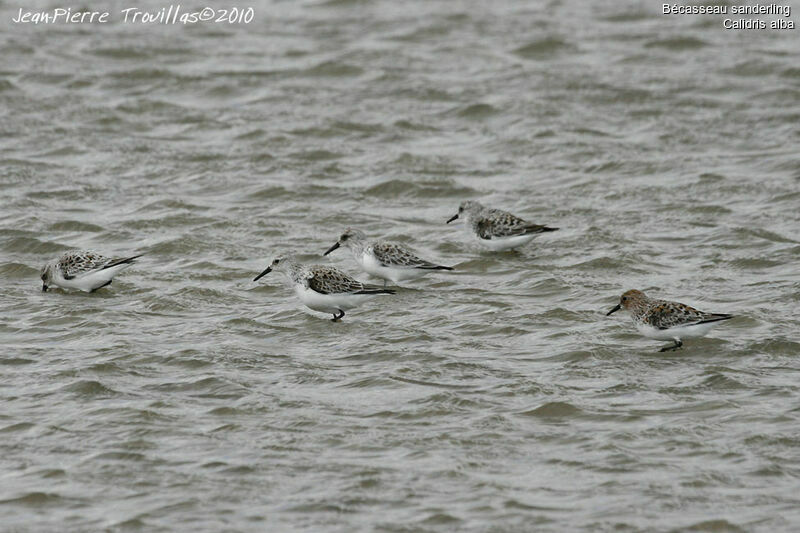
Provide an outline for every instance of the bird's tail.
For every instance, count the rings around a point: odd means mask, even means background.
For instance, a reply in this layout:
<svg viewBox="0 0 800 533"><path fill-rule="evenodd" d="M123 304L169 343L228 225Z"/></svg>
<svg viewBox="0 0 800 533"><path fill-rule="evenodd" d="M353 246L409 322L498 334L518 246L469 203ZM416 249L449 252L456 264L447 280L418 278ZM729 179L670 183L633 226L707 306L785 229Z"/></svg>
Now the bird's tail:
<svg viewBox="0 0 800 533"><path fill-rule="evenodd" d="M424 270L441 270L452 271L455 269L452 267L440 265L433 265L429 266L425 265L427 266L423 266L417 267Z"/></svg>
<svg viewBox="0 0 800 533"><path fill-rule="evenodd" d="M104 266L103 269L105 269L120 265L121 264L130 264L134 263L136 259L140 257L145 254L140 254L138 255L129 257L115 260Z"/></svg>
<svg viewBox="0 0 800 533"><path fill-rule="evenodd" d="M526 226L523 230L522 234L527 235L536 234L546 232L550 232L559 230L559 228L552 228L547 226L531 224L531 225Z"/></svg>
<svg viewBox="0 0 800 533"><path fill-rule="evenodd" d="M354 293L357 294L396 294L396 291L392 289L387 289L375 287L367 287Z"/></svg>
<svg viewBox="0 0 800 533"><path fill-rule="evenodd" d="M709 323L727 320L733 318L735 315L727 314L712 314L706 316L703 320L699 322L701 324L705 323Z"/></svg>

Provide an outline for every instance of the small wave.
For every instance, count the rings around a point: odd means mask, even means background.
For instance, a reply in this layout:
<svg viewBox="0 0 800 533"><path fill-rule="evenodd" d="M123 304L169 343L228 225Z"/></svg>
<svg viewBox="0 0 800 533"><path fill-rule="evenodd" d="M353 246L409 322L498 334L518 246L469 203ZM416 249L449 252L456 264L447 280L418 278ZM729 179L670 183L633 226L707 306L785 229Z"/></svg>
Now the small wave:
<svg viewBox="0 0 800 533"><path fill-rule="evenodd" d="M21 505L37 507L65 501L60 495L54 493L36 492L30 492L17 497L4 500L0 500L0 505Z"/></svg>
<svg viewBox="0 0 800 533"><path fill-rule="evenodd" d="M574 134L575 133L583 135L587 135L597 137L608 137L612 136L612 134L599 130L583 127L585 128L578 128L571 130Z"/></svg>
<svg viewBox="0 0 800 533"><path fill-rule="evenodd" d="M636 268L631 265L624 258L603 256L569 265L565 268L571 269L590 270L594 271L599 270L627 271L630 272L644 272L647 270L643 268Z"/></svg>
<svg viewBox="0 0 800 533"><path fill-rule="evenodd" d="M435 24L420 28L398 35L390 37L390 39L396 41L418 43L426 41L439 39L445 37L452 32L453 27L441 24Z"/></svg>
<svg viewBox="0 0 800 533"><path fill-rule="evenodd" d="M39 270L24 264L18 263L6 263L4 264L0 264L0 276L9 279L24 279L38 276Z"/></svg>
<svg viewBox="0 0 800 533"><path fill-rule="evenodd" d="M406 97L426 102L433 102L437 101L442 102L452 102L457 100L457 97L444 90L428 87L415 87L413 88L401 88L397 90L396 95L398 97Z"/></svg>
<svg viewBox="0 0 800 533"><path fill-rule="evenodd" d="M462 520L448 513L444 512L436 512L431 514L420 521L420 523L428 525L448 525L452 526L458 523L462 523Z"/></svg>
<svg viewBox="0 0 800 533"><path fill-rule="evenodd" d="M416 131L427 131L432 132L439 131L439 129L432 126L427 125L414 122L407 120L397 120L393 125L398 128L406 129Z"/></svg>
<svg viewBox="0 0 800 533"><path fill-rule="evenodd" d="M22 422L20 423L12 424L6 427L0 428L0 433L13 433L27 430L35 427L35 424L26 422Z"/></svg>
<svg viewBox="0 0 800 533"><path fill-rule="evenodd" d="M108 47L92 48L92 54L113 59L147 59L153 54L140 48L138 50L135 46L125 45L127 46L113 47Z"/></svg>
<svg viewBox="0 0 800 533"><path fill-rule="evenodd" d="M793 357L800 353L800 343L783 337L778 337L752 344L750 348L757 353L788 356Z"/></svg>
<svg viewBox="0 0 800 533"><path fill-rule="evenodd" d="M61 390L77 394L81 396L115 396L119 392L107 387L98 381L92 380L81 380L62 388Z"/></svg>
<svg viewBox="0 0 800 533"><path fill-rule="evenodd" d="M16 237L4 242L4 248L5 252L18 252L42 254L55 254L61 252L67 251L71 248L52 242L44 242L32 237Z"/></svg>
<svg viewBox="0 0 800 533"><path fill-rule="evenodd" d="M45 479L60 478L66 477L66 471L62 469L57 468L53 469L46 469L35 473L40 477Z"/></svg>
<svg viewBox="0 0 800 533"><path fill-rule="evenodd" d="M501 111L489 104L483 103L477 103L457 108L448 112L448 113L454 113L461 117L473 119L483 119L497 114Z"/></svg>
<svg viewBox="0 0 800 533"><path fill-rule="evenodd" d="M149 389L166 392L184 392L189 393L193 396L210 398L229 399L238 399L249 392L246 388L215 377L207 377L192 381L173 383L163 383L149 387Z"/></svg>
<svg viewBox="0 0 800 533"><path fill-rule="evenodd" d="M182 76L170 70L158 68L136 68L117 71L109 73L106 77L115 80L131 80L140 81L161 80L170 78L183 80L189 82L193 82L202 79L198 77L190 77Z"/></svg>
<svg viewBox="0 0 800 533"><path fill-rule="evenodd" d="M471 386L467 385L447 384L424 380L415 379L398 376L390 376L390 379L405 383L431 387L449 389L462 389L471 388ZM449 401L450 397L448 396L438 395L425 399L424 402L434 401L439 401L446 397Z"/></svg>
<svg viewBox="0 0 800 533"><path fill-rule="evenodd" d="M748 387L744 384L723 374L715 373L709 376L702 382L701 386L707 388L724 391L725 390L734 390L747 389Z"/></svg>
<svg viewBox="0 0 800 533"><path fill-rule="evenodd" d="M232 138L235 140L249 140L262 139L268 136L268 132L260 128L256 128L243 133L241 133Z"/></svg>
<svg viewBox="0 0 800 533"><path fill-rule="evenodd" d="M91 459L94 461L122 461L143 462L147 460L146 455L137 452L117 451L112 451L110 452L106 452L96 455Z"/></svg>
<svg viewBox="0 0 800 533"><path fill-rule="evenodd" d="M357 66L335 61L326 61L299 73L310 76L325 77L354 77L363 74L364 70Z"/></svg>
<svg viewBox="0 0 800 533"><path fill-rule="evenodd" d="M420 183L416 182L397 179L392 179L368 188L365 192L365 196L374 196L382 198L393 198L405 196L417 198L425 198L462 197L473 196L477 194L475 190L468 187L459 186L449 181L425 182ZM454 204L453 209L458 208Z"/></svg>
<svg viewBox="0 0 800 533"><path fill-rule="evenodd" d="M785 262L773 260L760 257L748 257L746 258L741 258L733 260L727 263L733 268L742 270L759 271L766 269L783 266Z"/></svg>
<svg viewBox="0 0 800 533"><path fill-rule="evenodd" d="M372 3L372 0L327 0L322 2L317 6L324 7L356 7L361 6Z"/></svg>
<svg viewBox="0 0 800 533"><path fill-rule="evenodd" d="M800 67L792 67L786 69L781 72L781 76L783 77L794 78L800 78Z"/></svg>
<svg viewBox="0 0 800 533"><path fill-rule="evenodd" d="M558 37L549 37L530 42L527 44L514 50L513 53L524 58L541 60L551 58L566 52L572 52L578 49L574 45Z"/></svg>
<svg viewBox="0 0 800 533"><path fill-rule="evenodd" d="M799 242L792 239L770 231L763 229L747 227L740 227L734 231L744 237L754 236L765 240L777 243L783 243L796 244Z"/></svg>
<svg viewBox="0 0 800 533"><path fill-rule="evenodd" d="M379 389L388 388L395 388L399 385L391 378L376 376L369 376L364 378L359 379L342 384L337 387L344 388L353 388L357 389L364 388L375 388Z"/></svg>
<svg viewBox="0 0 800 533"><path fill-rule="evenodd" d="M724 206L718 205L691 205L686 207L686 211L693 213L707 215L711 215L715 217L719 217L725 215L733 213L733 210Z"/></svg>
<svg viewBox="0 0 800 533"><path fill-rule="evenodd" d="M243 414L241 410L236 408L227 406L222 406L208 411L208 414L216 416L229 417L237 416Z"/></svg>
<svg viewBox="0 0 800 533"><path fill-rule="evenodd" d="M673 38L663 39L650 41L645 44L645 48L661 48L673 51L693 50L703 48L709 45L706 41L693 37L677 37Z"/></svg>
<svg viewBox="0 0 800 533"><path fill-rule="evenodd" d="M334 121L332 127L340 130L367 133L379 133L385 130L381 124L366 123L347 121Z"/></svg>
<svg viewBox="0 0 800 533"><path fill-rule="evenodd" d="M0 358L0 365L23 365L32 364L36 362L35 360L26 358L14 357L8 358Z"/></svg>
<svg viewBox="0 0 800 533"><path fill-rule="evenodd" d="M525 416L530 416L544 418L570 418L579 416L584 413L582 410L569 403L563 402L548 402L534 409L520 413Z"/></svg>
<svg viewBox="0 0 800 533"><path fill-rule="evenodd" d="M601 20L612 22L620 22L627 23L648 20L654 16L648 11L639 11L632 9L630 10L601 17Z"/></svg>
<svg viewBox="0 0 800 533"><path fill-rule="evenodd" d="M778 66L762 59L760 60L751 60L740 62L732 67L721 69L720 72L741 77L758 77L767 76L775 73Z"/></svg>
<svg viewBox="0 0 800 533"><path fill-rule="evenodd" d="M320 149L321 150L312 150L292 153L289 156L295 159L314 162L315 161L324 161L338 159L344 156L343 154Z"/></svg>
<svg viewBox="0 0 800 533"><path fill-rule="evenodd" d="M47 227L48 231L65 231L88 232L94 232L96 233L105 231L105 228L94 224L73 220L67 220L54 223Z"/></svg>
<svg viewBox="0 0 800 533"><path fill-rule="evenodd" d="M113 108L122 112L138 115L145 115L149 113L159 114L160 113L166 114L171 113L175 113L175 115L185 115L186 108L182 106L173 103L143 98L132 100L129 99Z"/></svg>
<svg viewBox="0 0 800 533"><path fill-rule="evenodd" d="M745 533L746 530L724 519L713 519L694 523L686 526L685 531L711 532L728 533Z"/></svg>

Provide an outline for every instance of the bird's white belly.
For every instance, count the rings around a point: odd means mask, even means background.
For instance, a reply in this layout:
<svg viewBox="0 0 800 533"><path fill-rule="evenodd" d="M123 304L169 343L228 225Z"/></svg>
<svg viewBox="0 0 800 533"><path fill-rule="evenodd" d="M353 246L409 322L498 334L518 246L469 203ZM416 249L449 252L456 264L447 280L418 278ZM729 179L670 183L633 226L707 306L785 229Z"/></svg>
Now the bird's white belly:
<svg viewBox="0 0 800 533"><path fill-rule="evenodd" d="M77 289L86 292L90 292L106 284L119 272L130 266L129 262L116 266L87 273L69 280L60 277L54 284L63 288Z"/></svg>
<svg viewBox="0 0 800 533"><path fill-rule="evenodd" d="M421 277L428 273L426 270L406 267L388 267L383 265L377 260L373 254L365 252L356 258L364 271L371 275L378 277L382 279L389 280L396 283L400 281L416 279Z"/></svg>
<svg viewBox="0 0 800 533"><path fill-rule="evenodd" d="M488 248L494 251L503 251L513 249L524 245L531 241L537 234L529 234L531 235L526 235L506 237L495 237L491 239L483 239L479 237L479 241Z"/></svg>
<svg viewBox="0 0 800 533"><path fill-rule="evenodd" d="M300 284L296 284L295 289L296 293L305 306L313 310L322 312L335 314L340 310L348 310L359 306L364 300L368 299L370 295L348 293L328 294L322 294L315 291Z"/></svg>
<svg viewBox="0 0 800 533"><path fill-rule="evenodd" d="M705 336L717 323L709 323L685 326L678 326L662 330L646 324L636 323L637 330L646 337L658 340L668 340L694 338Z"/></svg>

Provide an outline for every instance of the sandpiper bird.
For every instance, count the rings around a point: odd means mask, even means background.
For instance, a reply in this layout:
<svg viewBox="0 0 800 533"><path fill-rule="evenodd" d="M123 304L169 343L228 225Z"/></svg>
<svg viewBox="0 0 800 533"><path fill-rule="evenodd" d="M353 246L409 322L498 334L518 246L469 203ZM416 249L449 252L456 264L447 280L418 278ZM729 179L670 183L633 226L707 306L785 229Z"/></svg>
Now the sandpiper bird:
<svg viewBox="0 0 800 533"><path fill-rule="evenodd" d="M460 204L458 213L446 221L449 223L463 216L466 220L466 228L484 245L494 251L501 251L510 250L526 244L540 233L555 231L559 229L530 223L506 211L486 207L476 201L465 201Z"/></svg>
<svg viewBox="0 0 800 533"><path fill-rule="evenodd" d="M734 318L729 314L706 313L677 302L651 299L639 290L629 290L621 296L620 303L608 312L607 316L623 308L630 312L637 330L646 337L659 340L673 340L674 344L660 349L661 352L676 350L682 346L682 339L702 337L721 321Z"/></svg>
<svg viewBox="0 0 800 533"><path fill-rule="evenodd" d="M354 308L373 296L383 294L395 294L395 291L359 282L336 268L320 265L302 265L291 257L287 256L277 256L265 270L255 277L254 282L273 270L284 273L303 304L312 310L333 314L332 321L336 322L345 316L345 311Z"/></svg>
<svg viewBox="0 0 800 533"><path fill-rule="evenodd" d="M77 289L86 292L92 292L110 284L114 275L131 265L140 255L118 259L114 259L89 251L69 251L48 263L41 269L42 291L47 291L50 286L57 286L62 288Z"/></svg>
<svg viewBox="0 0 800 533"><path fill-rule="evenodd" d="M326 256L341 246L345 246L350 249L355 259L364 271L377 277L397 283L401 281L417 279L433 271L452 271L453 267L443 266L420 258L413 251L401 244L382 241L368 242L365 234L358 229L347 228L340 236L337 242L324 253Z"/></svg>

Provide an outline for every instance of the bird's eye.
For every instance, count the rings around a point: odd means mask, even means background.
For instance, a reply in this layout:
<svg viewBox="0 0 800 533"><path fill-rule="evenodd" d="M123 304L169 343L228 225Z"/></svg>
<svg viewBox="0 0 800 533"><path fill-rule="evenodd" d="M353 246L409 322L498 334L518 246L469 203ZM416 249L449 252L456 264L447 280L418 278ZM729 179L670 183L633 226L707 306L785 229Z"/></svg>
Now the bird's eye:
<svg viewBox="0 0 800 533"><path fill-rule="evenodd" d="M341 242L342 241L346 241L349 238L348 235L344 234L340 237Z"/></svg>
<svg viewBox="0 0 800 533"><path fill-rule="evenodd" d="M276 264L280 263L280 259L275 259L274 262L274 264Z"/></svg>
<svg viewBox="0 0 800 533"><path fill-rule="evenodd" d="M460 206L459 209L459 213L462 213L464 209L463 206Z"/></svg>
<svg viewBox="0 0 800 533"><path fill-rule="evenodd" d="M622 299L623 302L627 301L627 297L623 296Z"/></svg>

